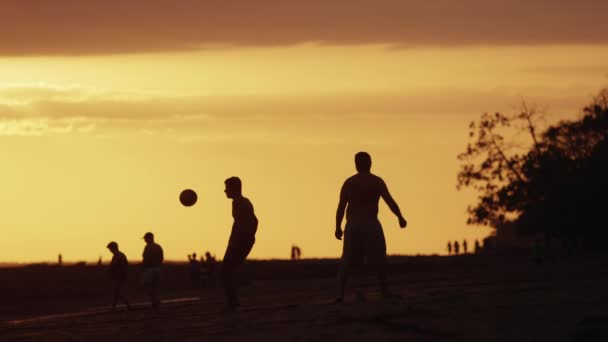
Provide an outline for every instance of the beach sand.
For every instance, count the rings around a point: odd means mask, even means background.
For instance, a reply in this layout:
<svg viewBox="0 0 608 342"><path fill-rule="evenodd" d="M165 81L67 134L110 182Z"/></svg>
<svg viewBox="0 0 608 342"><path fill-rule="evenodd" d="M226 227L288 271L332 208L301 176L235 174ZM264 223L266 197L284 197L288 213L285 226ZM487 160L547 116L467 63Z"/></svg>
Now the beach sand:
<svg viewBox="0 0 608 342"><path fill-rule="evenodd" d="M165 301L158 312L151 311L141 294L133 296L139 303L130 311L111 312L107 304L95 305L108 295L90 295L78 303L62 301L60 296L46 299L37 310L34 302L29 304L24 294L20 313L10 317L11 309L21 306L17 302L5 301L0 341L303 341L608 341L608 271L608 258L582 257L557 258L538 265L526 257L499 257L463 256L454 258L440 257L391 258L391 288L400 298L383 299L371 274L364 275L354 282L365 296L364 300L357 298L352 290L342 305L333 303L336 284L335 277L326 274L335 269L336 262L332 260L300 261L295 263L270 261L245 264L240 292L242 306L235 312L224 312L222 292L220 288L206 288L202 290L182 289L166 280ZM98 272L91 268L84 268L78 272ZM177 271L187 266L173 265ZM27 314L22 307L32 308Z"/></svg>

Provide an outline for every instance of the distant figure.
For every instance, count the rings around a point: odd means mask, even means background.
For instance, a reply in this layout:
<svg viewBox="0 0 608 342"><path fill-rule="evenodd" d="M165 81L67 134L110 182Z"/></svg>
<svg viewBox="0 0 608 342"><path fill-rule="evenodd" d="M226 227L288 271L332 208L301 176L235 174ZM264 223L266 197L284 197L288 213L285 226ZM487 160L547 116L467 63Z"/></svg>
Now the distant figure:
<svg viewBox="0 0 608 342"><path fill-rule="evenodd" d="M392 197L384 181L379 177L371 173L371 156L365 152L360 152L355 155L355 162L357 174L347 179L342 187L336 217L335 237L341 241L344 233L343 251L339 279L339 291L336 302L343 302L347 280L353 267L360 266L365 258L376 268L381 289L383 296L388 297L392 296L388 289L385 266L386 260L386 245L382 227L377 217L379 200L381 196L392 211L397 217L401 228L406 228L407 222L403 217L397 204ZM343 234L341 225L346 210L346 226Z"/></svg>
<svg viewBox="0 0 608 342"><path fill-rule="evenodd" d="M98 259L97 266L102 266L102 258L101 255Z"/></svg>
<svg viewBox="0 0 608 342"><path fill-rule="evenodd" d="M196 253L192 253L192 255L188 255L189 265L190 280L194 286L199 286L200 284L200 266Z"/></svg>
<svg viewBox="0 0 608 342"><path fill-rule="evenodd" d="M466 239L464 240L463 241L463 254L467 254L468 247Z"/></svg>
<svg viewBox="0 0 608 342"><path fill-rule="evenodd" d="M481 252L481 246L478 240L475 240L475 249L474 253L477 254Z"/></svg>
<svg viewBox="0 0 608 342"><path fill-rule="evenodd" d="M457 255L459 254L459 246L460 248L458 241L454 241L453 248L454 246L454 254Z"/></svg>
<svg viewBox="0 0 608 342"><path fill-rule="evenodd" d="M225 180L225 193L227 197L233 200L232 205L232 215L234 220L227 248L223 259L222 272L221 271L223 283L228 302L227 307L228 310L234 310L239 304L233 277L235 272L243 263L250 252L255 242L255 234L257 230L258 222L252 203L242 195L242 185L241 180L237 177L232 177Z"/></svg>
<svg viewBox="0 0 608 342"><path fill-rule="evenodd" d="M158 290L161 272L161 268L164 258L163 250L161 246L154 242L154 234L148 231L143 237L146 243L143 253L143 258L142 265L143 269L142 276L142 284L146 290L149 296L153 309L157 310L160 304L160 300L158 294Z"/></svg>
<svg viewBox="0 0 608 342"><path fill-rule="evenodd" d="M299 260L301 256L301 250L298 246L294 245L292 245L291 252L291 259L294 260Z"/></svg>
<svg viewBox="0 0 608 342"><path fill-rule="evenodd" d="M58 254L58 266L62 266L62 254Z"/></svg>
<svg viewBox="0 0 608 342"><path fill-rule="evenodd" d="M452 246L451 242L448 241L447 246L448 254L451 255L452 253Z"/></svg>
<svg viewBox="0 0 608 342"><path fill-rule="evenodd" d="M201 255L201 262L205 269L207 277L206 281L208 286L209 285L215 284L216 259L208 250L205 254L205 258L203 263L203 258Z"/></svg>
<svg viewBox="0 0 608 342"><path fill-rule="evenodd" d="M114 283L113 290L113 296L112 311L116 311L116 307L120 299L127 307L127 309L131 309L126 296L122 293L126 283L128 266L128 261L124 253L120 251L116 242L112 241L107 246L107 247L113 255L108 270L111 278Z"/></svg>

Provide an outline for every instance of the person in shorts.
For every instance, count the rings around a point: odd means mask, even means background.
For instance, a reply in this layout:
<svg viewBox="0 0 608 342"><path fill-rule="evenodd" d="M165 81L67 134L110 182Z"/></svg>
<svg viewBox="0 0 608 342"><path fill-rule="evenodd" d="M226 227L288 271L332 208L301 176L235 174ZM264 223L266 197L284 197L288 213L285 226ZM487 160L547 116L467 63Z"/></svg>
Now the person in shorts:
<svg viewBox="0 0 608 342"><path fill-rule="evenodd" d="M335 237L340 241L344 237L342 255L339 276L339 290L336 302L342 302L344 297L346 284L353 268L360 266L365 260L374 267L377 273L383 296L390 298L391 294L388 289L385 266L386 262L386 244L381 224L378 218L378 207L379 199L383 198L391 210L397 217L401 228L405 228L407 223L402 215L398 206L390 194L385 182L379 177L371 173L371 156L365 152L360 152L355 155L355 164L357 173L346 180L342 187L336 217ZM342 221L346 212L346 225L343 232L342 228Z"/></svg>

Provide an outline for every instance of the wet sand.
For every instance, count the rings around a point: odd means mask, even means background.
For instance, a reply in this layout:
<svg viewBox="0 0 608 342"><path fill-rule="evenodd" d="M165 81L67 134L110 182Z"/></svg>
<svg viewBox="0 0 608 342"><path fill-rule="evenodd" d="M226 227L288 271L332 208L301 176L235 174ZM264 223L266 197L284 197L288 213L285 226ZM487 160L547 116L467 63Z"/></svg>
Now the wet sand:
<svg viewBox="0 0 608 342"><path fill-rule="evenodd" d="M62 310L61 301L46 308L54 313L37 315L37 310L9 317L10 308L3 308L6 317L0 328L0 341L237 341L457 341L608 341L608 258L577 257L559 258L537 265L527 258L469 256L453 258L424 257L391 259L391 288L402 298L382 299L376 287L374 276L364 275L355 282L365 296L365 301L357 299L352 290L344 304L334 304L335 278L326 274L335 268L335 261L304 261L294 264L286 262L262 262L245 265L243 283L240 291L242 306L236 312L224 313L221 289L182 290L175 286L165 294L173 299L164 301L159 312L152 312L144 300L131 311L110 312L107 305ZM83 301L83 305L95 302L96 298Z"/></svg>

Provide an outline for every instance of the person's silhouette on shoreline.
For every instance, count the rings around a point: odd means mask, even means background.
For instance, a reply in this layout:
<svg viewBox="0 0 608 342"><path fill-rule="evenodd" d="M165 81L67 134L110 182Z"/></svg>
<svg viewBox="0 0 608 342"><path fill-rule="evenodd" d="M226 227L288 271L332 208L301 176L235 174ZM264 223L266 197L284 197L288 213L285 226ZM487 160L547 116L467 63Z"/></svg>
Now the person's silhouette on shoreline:
<svg viewBox="0 0 608 342"><path fill-rule="evenodd" d="M113 254L108 270L113 283L113 296L112 311L116 311L116 307L120 299L127 307L127 309L130 309L130 305L126 297L123 292L126 283L128 266L128 261L124 253L120 251L116 242L112 241L107 246L108 250Z"/></svg>
<svg viewBox="0 0 608 342"><path fill-rule="evenodd" d="M161 273L161 268L164 258L163 248L155 242L153 233L147 232L143 237L146 243L142 256L143 258L142 265L143 269L142 274L142 283L150 299L153 309L157 310L160 304L160 301L158 291Z"/></svg>
<svg viewBox="0 0 608 342"><path fill-rule="evenodd" d="M339 288L337 302L343 302L346 284L352 268L361 264L365 257L376 269L382 293L386 298L391 296L387 283L385 266L386 262L386 245L382 227L378 219L378 201L382 197L391 210L397 217L401 228L406 228L407 222L403 217L397 204L392 197L384 181L379 177L371 173L371 156L365 152L360 152L355 155L356 174L347 179L342 187L336 217L335 237L341 241L344 234L343 251L339 276ZM346 225L343 233L341 225L346 211Z"/></svg>
<svg viewBox="0 0 608 342"><path fill-rule="evenodd" d="M451 255L452 253L452 246L451 242L448 241L447 246L448 254Z"/></svg>
<svg viewBox="0 0 608 342"><path fill-rule="evenodd" d="M197 254L195 253L191 253L193 254L189 255L188 254L190 279L194 287L200 285L200 268L201 264L199 262L197 258Z"/></svg>
<svg viewBox="0 0 608 342"><path fill-rule="evenodd" d="M233 278L236 270L241 266L250 252L255 242L255 235L258 225L258 221L255 215L252 203L242 195L242 181L237 177L231 177L225 180L225 193L228 198L232 199L232 215L234 220L227 248L223 258L221 271L222 281L227 299L227 310L233 310L240 305L237 294Z"/></svg>
<svg viewBox="0 0 608 342"><path fill-rule="evenodd" d="M294 245L292 245L291 252L291 259L294 260L299 260L301 256L301 250L298 246Z"/></svg>
<svg viewBox="0 0 608 342"><path fill-rule="evenodd" d="M462 244L463 246L463 254L467 254L468 248L467 242L466 239L464 239Z"/></svg>
<svg viewBox="0 0 608 342"><path fill-rule="evenodd" d="M477 254L481 252L481 246L478 240L475 240L475 244L474 246L475 250L474 253Z"/></svg>
<svg viewBox="0 0 608 342"><path fill-rule="evenodd" d="M208 250L205 254L205 260L201 255L201 262L204 267L206 274L206 285L209 286L215 285L215 277L216 263L216 259L214 255L212 255Z"/></svg>
<svg viewBox="0 0 608 342"><path fill-rule="evenodd" d="M458 241L454 241L453 247L454 249L454 254L457 255L459 254L459 251L460 247Z"/></svg>

